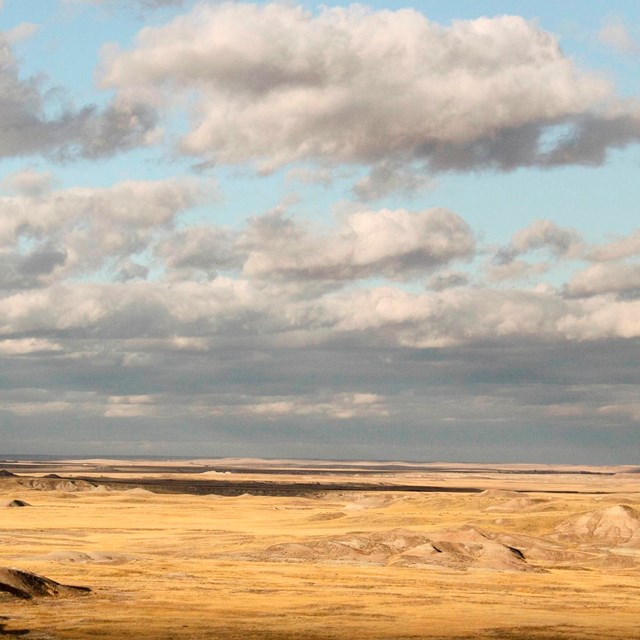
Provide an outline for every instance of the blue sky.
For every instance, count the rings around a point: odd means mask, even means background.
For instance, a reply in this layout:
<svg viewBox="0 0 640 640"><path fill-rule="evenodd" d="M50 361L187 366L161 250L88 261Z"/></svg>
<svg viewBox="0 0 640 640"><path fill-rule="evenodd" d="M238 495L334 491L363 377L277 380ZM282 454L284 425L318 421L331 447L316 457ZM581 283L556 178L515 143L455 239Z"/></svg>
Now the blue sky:
<svg viewBox="0 0 640 640"><path fill-rule="evenodd" d="M640 232L638 224L640 145L640 6L634 2L376 2L368 5L121 0L5 0L0 11L1 46L0 157L0 448L8 452L188 455L241 455L574 462L632 462L640 450L637 354L640 331Z"/></svg>

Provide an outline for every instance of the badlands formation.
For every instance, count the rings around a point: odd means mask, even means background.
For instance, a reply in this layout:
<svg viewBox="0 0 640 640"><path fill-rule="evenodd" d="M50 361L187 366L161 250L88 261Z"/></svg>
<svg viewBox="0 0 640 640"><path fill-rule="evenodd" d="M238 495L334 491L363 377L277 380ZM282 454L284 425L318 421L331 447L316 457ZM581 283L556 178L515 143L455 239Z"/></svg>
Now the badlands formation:
<svg viewBox="0 0 640 640"><path fill-rule="evenodd" d="M0 461L0 635L45 640L84 640L88 638L293 640L474 639L640 639L640 468L503 465L297 462L235 459L170 462L98 460L44 462L12 460Z"/></svg>

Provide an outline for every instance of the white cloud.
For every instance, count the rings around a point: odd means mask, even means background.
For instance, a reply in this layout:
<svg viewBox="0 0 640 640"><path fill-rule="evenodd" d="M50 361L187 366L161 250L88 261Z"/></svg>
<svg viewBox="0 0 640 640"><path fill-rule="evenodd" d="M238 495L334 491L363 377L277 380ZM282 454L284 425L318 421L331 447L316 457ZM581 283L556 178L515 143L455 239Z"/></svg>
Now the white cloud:
<svg viewBox="0 0 640 640"><path fill-rule="evenodd" d="M640 229L636 229L627 236L614 239L606 243L590 246L588 254L588 258L593 261L608 261L624 259L633 256L640 255Z"/></svg>
<svg viewBox="0 0 640 640"><path fill-rule="evenodd" d="M427 271L457 259L469 259L474 253L474 237L468 225L456 214L442 209L431 209L417 212L384 210L355 212L345 217L341 226L334 232L323 237L279 215L269 216L255 220L245 242L251 250L242 271L249 277L267 277L278 274L297 279L347 280L373 276L383 276L401 279L413 274Z"/></svg>
<svg viewBox="0 0 640 640"><path fill-rule="evenodd" d="M186 0L62 0L69 4L85 4L97 6L104 6L110 8L116 8L145 10L158 9L166 7L179 7L184 5Z"/></svg>
<svg viewBox="0 0 640 640"><path fill-rule="evenodd" d="M33 416L44 415L54 413L66 413L76 408L73 403L61 401L52 401L50 402L29 402L21 403L19 402L6 404L5 409L12 413L21 416Z"/></svg>
<svg viewBox="0 0 640 640"><path fill-rule="evenodd" d="M566 285L566 291L568 295L578 297L585 297L610 293L623 294L640 297L640 264L612 263L592 265L574 275Z"/></svg>
<svg viewBox="0 0 640 640"><path fill-rule="evenodd" d="M499 282L521 280L530 280L541 275L549 270L552 265L543 262L533 263L517 259L511 259L507 261L489 264L486 269L487 277L490 282Z"/></svg>
<svg viewBox="0 0 640 640"><path fill-rule="evenodd" d="M633 422L640 423L640 403L634 403L632 404L626 404L606 405L598 408L598 413L605 416L618 416L630 418Z"/></svg>
<svg viewBox="0 0 640 640"><path fill-rule="evenodd" d="M381 396L369 393L341 393L323 399L305 396L289 397L258 398L257 403L255 398L242 398L236 404L216 405L210 411L215 415L252 415L261 416L268 419L275 419L290 416L322 416L329 419L344 420L359 418L370 418L388 416L388 411Z"/></svg>
<svg viewBox="0 0 640 640"><path fill-rule="evenodd" d="M42 353L53 353L62 351L63 347L58 343L43 339L31 337L31 338L0 340L0 355L15 356L19 356Z"/></svg>
<svg viewBox="0 0 640 640"><path fill-rule="evenodd" d="M598 33L598 39L604 44L620 52L627 54L633 54L640 53L640 45L634 39L627 28L625 24L620 17L616 17L609 20L601 29Z"/></svg>
<svg viewBox="0 0 640 640"><path fill-rule="evenodd" d="M323 8L316 15L290 4L225 3L218 5L200 5L163 26L144 28L131 50L106 49L101 86L116 89L125 100L162 109L191 104L191 128L182 141L183 152L225 163L256 162L264 172L297 160L314 159L337 163L366 163L376 167L370 181L359 185L362 197L376 197L392 184L409 189L420 187L420 180L408 179L407 166L414 173L425 162L433 169L491 166L507 169L525 165L601 161L609 146L622 146L640 137L640 118L636 107L602 106L613 99L609 85L601 78L583 73L562 52L555 37L515 15L458 22L446 27L432 22L414 9L375 11L360 6ZM541 137L547 127L562 123L569 126L569 136L542 150ZM388 166L399 167L389 174Z"/></svg>
<svg viewBox="0 0 640 640"><path fill-rule="evenodd" d="M53 183L53 174L49 171L44 171L40 172L30 168L25 168L4 177L0 182L0 184L4 189L19 195L30 196L41 196L47 193L51 190Z"/></svg>
<svg viewBox="0 0 640 640"><path fill-rule="evenodd" d="M40 25L34 23L24 22L5 32L5 36L8 43L12 45L30 38L40 29Z"/></svg>
<svg viewBox="0 0 640 640"><path fill-rule="evenodd" d="M0 280L0 286L11 288L35 286L67 276L74 272L91 272L115 262L114 270L134 276L143 274L133 266L130 256L146 249L160 230L170 228L178 214L213 194L213 183L189 179L179 179L160 181L128 181L104 188L76 188L47 192L51 176L25 171L8 177L6 184L23 195L0 197L0 260L6 263L5 274Z"/></svg>

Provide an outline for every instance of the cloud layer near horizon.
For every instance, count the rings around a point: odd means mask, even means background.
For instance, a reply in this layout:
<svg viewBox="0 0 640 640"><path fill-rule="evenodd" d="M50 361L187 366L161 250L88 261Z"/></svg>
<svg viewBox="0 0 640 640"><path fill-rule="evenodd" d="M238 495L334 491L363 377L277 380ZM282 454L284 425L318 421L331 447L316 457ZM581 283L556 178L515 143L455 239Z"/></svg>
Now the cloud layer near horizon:
<svg viewBox="0 0 640 640"><path fill-rule="evenodd" d="M78 415L115 422L164 420L215 421L230 424L365 420L374 425L394 420L416 423L407 410L430 413L432 424L448 430L479 423L500 424L502 412L513 412L512 422L538 420L570 423L588 417L591 424L608 424L618 419L635 422L640 413L625 389L637 376L635 365L611 369L610 375L630 381L589 394L578 364L593 363L592 350L605 343L612 354L627 350L627 341L640 338L640 305L636 234L592 246L575 231L541 219L515 233L508 246L492 248L478 241L472 229L455 213L439 209L419 211L362 210L339 216L332 225L312 226L279 211L254 217L234 229L209 224L183 225L180 216L195 204L216 196L209 180L125 182L109 188L51 190L52 176L21 172L4 181L16 193L0 198L0 260L3 265L0 304L0 356L5 372L3 410L14 421ZM528 354L543 350L551 360L543 366L553 372L570 351L576 368L550 391L531 399L532 385L513 385L509 378L530 366L522 353L517 367L503 359L519 343ZM572 273L563 285L543 284L540 276L564 264ZM415 396L426 383L446 409L427 409ZM400 373L398 368L411 352L426 360L416 370ZM447 376L454 376L456 404L446 397ZM43 381L47 371L57 373L53 390ZM517 284L536 273L537 285ZM495 269L503 269L499 284L495 284Z"/></svg>

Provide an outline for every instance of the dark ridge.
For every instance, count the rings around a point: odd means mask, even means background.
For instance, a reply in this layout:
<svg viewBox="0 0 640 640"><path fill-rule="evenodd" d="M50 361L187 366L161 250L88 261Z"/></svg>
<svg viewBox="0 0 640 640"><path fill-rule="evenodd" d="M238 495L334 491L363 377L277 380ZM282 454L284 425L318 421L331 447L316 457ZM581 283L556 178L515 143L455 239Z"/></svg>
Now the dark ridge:
<svg viewBox="0 0 640 640"><path fill-rule="evenodd" d="M84 481L114 489L122 489L142 488L159 493L175 493L202 495L213 494L231 496L246 494L268 496L301 496L338 491L396 492L480 493L482 489L475 487L445 487L426 485L406 485L402 484L378 485L354 482L298 482L276 483L265 481L203 480L144 478L128 479L113 477L79 477L69 478L69 480Z"/></svg>
<svg viewBox="0 0 640 640"><path fill-rule="evenodd" d="M24 599L31 599L35 597L54 596L62 596L77 595L81 593L87 593L92 590L87 587L64 585L43 576L11 568L4 567L0 567L0 592L4 592L16 597Z"/></svg>

